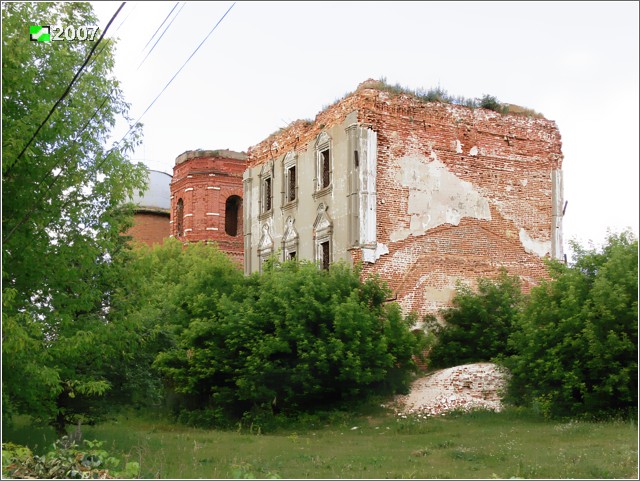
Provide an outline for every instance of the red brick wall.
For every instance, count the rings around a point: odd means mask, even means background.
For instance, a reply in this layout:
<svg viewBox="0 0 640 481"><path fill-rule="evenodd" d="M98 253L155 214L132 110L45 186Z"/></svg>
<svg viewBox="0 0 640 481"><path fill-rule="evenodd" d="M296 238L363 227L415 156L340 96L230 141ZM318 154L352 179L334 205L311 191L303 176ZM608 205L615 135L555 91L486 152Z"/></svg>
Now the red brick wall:
<svg viewBox="0 0 640 481"><path fill-rule="evenodd" d="M562 157L560 135L555 123L547 120L500 114L482 109L472 109L440 103L424 103L408 96L393 98L385 92L365 90L359 107L359 122L369 124L378 132L377 221L377 241L388 246L389 254L381 257L375 264L365 264L363 274L378 272L387 280L405 309L424 313L435 310L446 303L444 298L458 279L473 284L478 277L495 277L503 266L511 273L520 276L526 290L548 274L543 261L538 255L526 251L520 239L520 228L540 242L551 241L552 220L551 171L561 168ZM399 158L416 155L438 160L459 179L468 182L489 201L490 221L463 216L457 226L447 223L395 242L389 237L399 228L408 228L411 216L407 212L409 189L398 182ZM442 299L425 303L424 289L430 289L433 297ZM477 146L477 154L473 156L468 153Z"/></svg>
<svg viewBox="0 0 640 481"><path fill-rule="evenodd" d="M226 157L223 151L195 151L182 154L175 165L173 179L171 186L171 235L184 242L215 241L222 251L226 252L239 262L243 262L243 217L241 200L243 196L242 177L246 164L243 154L233 153ZM228 235L225 230L227 199L236 195L240 200L238 212L236 235ZM180 236L177 231L177 206L179 198L183 200L183 232Z"/></svg>
<svg viewBox="0 0 640 481"><path fill-rule="evenodd" d="M126 234L132 237L135 242L143 242L151 246L154 244L162 244L164 239L169 237L170 231L169 214L142 212L136 212L134 216L134 225L128 230Z"/></svg>
<svg viewBox="0 0 640 481"><path fill-rule="evenodd" d="M329 126L342 122L349 113L358 110L358 123L368 126L377 133L377 243L387 245L389 252L372 263L364 263L363 277L377 272L387 281L405 311L433 312L450 302L457 280L473 285L479 277L496 277L503 266L511 274L520 276L526 290L548 275L543 259L524 246L521 236L523 231L538 243L550 243L553 228L552 171L562 168L561 138L555 121L516 115L502 115L492 111L433 102L426 103L410 95L399 95L361 85L356 92L318 114L314 122L298 121L286 129L271 136L249 150L249 166L254 167L283 152L302 150ZM447 222L400 239L393 233L411 226L410 190L398 180L406 158L411 158L420 167L435 161L459 182L468 183L488 205L486 216L462 216L457 224ZM359 248L351 251L355 263L362 258Z"/></svg>

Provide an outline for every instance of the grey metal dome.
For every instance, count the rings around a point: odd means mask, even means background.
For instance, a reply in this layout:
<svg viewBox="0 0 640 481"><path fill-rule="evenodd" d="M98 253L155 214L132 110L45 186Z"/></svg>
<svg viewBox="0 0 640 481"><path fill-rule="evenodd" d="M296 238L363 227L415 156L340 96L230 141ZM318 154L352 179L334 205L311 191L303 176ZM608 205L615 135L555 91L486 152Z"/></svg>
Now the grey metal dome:
<svg viewBox="0 0 640 481"><path fill-rule="evenodd" d="M169 212L171 207L170 200L170 185L172 176L164 172L148 169L148 188L141 196L136 193L133 197L132 202L138 206L142 210L161 212Z"/></svg>

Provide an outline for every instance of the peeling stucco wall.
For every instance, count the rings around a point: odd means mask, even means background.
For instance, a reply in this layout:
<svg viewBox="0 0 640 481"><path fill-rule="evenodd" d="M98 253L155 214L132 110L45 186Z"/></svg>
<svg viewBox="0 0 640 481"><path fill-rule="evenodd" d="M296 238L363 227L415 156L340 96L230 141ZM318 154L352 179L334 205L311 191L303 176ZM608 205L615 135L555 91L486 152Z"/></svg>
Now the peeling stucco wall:
<svg viewBox="0 0 640 481"><path fill-rule="evenodd" d="M449 171L443 163L438 160L437 155L433 152L430 160L423 157L403 157L398 160L399 169L396 174L400 185L409 189L408 206L407 213L411 215L409 228L400 227L390 233L390 241L395 242L405 239L410 235L423 235L429 230L444 224L459 225L461 218L466 217L489 220L491 217L488 200L478 193L470 182L462 180Z"/></svg>
<svg viewBox="0 0 640 481"><path fill-rule="evenodd" d="M423 103L407 95L396 95L372 89L362 92L358 119L378 132L377 241L389 251L372 257L375 262L364 264L364 275L375 272L387 281L404 311L433 312L449 304L459 283L474 287L479 277L497 277L501 268L520 277L526 290L548 275L543 258L550 255L558 257L559 251L551 245L561 245L562 156L560 134L554 122L544 119L499 114L491 111L438 103Z"/></svg>
<svg viewBox="0 0 640 481"><path fill-rule="evenodd" d="M458 283L474 286L479 277L496 277L502 268L521 278L526 289L548 275L543 257L561 257L562 221L562 157L560 133L555 123L546 119L502 114L487 110L433 102L423 102L410 95L396 94L368 86L366 82L352 94L323 111L311 122L298 121L250 149L245 185L248 212L246 249L251 251L249 272L256 270L257 246L264 221L257 208L259 193L257 173L266 162L281 162L288 152L296 152L299 160L299 202L295 209L295 224L301 244L300 258L313 259L313 224L318 203L324 202L332 219L333 239L333 260L346 259L363 263L363 276L378 274L385 279L405 311L432 312L450 303ZM332 138L333 184L331 193L319 197L313 193L315 152L312 147L323 131ZM274 246L278 246L282 238L287 214L277 206L272 217ZM351 243L350 221L356 211L358 218L358 243ZM283 181L275 179L275 192L283 192ZM357 193L353 193L353 174L358 171ZM359 168L354 170L354 150L359 156Z"/></svg>

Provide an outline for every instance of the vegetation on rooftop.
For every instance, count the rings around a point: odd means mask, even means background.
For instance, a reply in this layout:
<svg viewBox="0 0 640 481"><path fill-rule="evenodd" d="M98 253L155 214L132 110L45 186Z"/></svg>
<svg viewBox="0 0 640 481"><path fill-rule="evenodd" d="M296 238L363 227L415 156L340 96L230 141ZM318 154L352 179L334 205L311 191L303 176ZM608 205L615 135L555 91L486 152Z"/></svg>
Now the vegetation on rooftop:
<svg viewBox="0 0 640 481"><path fill-rule="evenodd" d="M461 96L455 96L448 93L448 91L440 86L425 89L421 87L414 89L409 88L396 83L394 85L387 83L386 77L381 77L377 82L368 84L372 88L376 88L397 95L411 95L424 102L435 102L446 103L468 107L473 109L478 108L482 108L494 111L503 114L514 114L537 118L545 118L542 114L530 109L511 104L501 102L494 96L486 94L479 98L468 98Z"/></svg>

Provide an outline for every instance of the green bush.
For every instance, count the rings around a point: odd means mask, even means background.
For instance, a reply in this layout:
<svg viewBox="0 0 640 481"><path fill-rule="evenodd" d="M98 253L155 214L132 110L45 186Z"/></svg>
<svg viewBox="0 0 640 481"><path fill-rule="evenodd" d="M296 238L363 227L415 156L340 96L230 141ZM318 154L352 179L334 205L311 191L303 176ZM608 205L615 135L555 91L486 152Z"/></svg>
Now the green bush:
<svg viewBox="0 0 640 481"><path fill-rule="evenodd" d="M113 401L146 409L160 406L164 403L179 412L182 406L183 399L173 393L172 386L163 386L161 374L151 366L159 353L175 349L183 332L190 324L192 319L217 317L218 302L223 294L232 295L243 282L243 273L237 265L214 245L195 243L185 246L176 239L167 239L163 244L153 247L141 246L132 253L123 284L114 295L113 316L127 319L129 323L135 326L137 343L130 351L128 362L118 372L123 373L114 383L119 397Z"/></svg>
<svg viewBox="0 0 640 481"><path fill-rule="evenodd" d="M272 261L262 273L249 276L232 296L223 295L219 300L216 315L193 318L181 336L178 348L159 354L155 364L178 393L197 399L200 407L222 408L237 418L246 412L294 413L325 405L365 397L378 392L394 392L405 387L415 366L413 356L422 350L422 338L411 333L410 326L415 319L403 316L397 304L384 304L390 293L378 279L360 281L358 272L342 264L333 265L327 272L308 262L289 261L284 263Z"/></svg>
<svg viewBox="0 0 640 481"><path fill-rule="evenodd" d="M507 113L508 109L499 102L496 97L489 95L484 95L480 100L479 105L480 107L500 113Z"/></svg>
<svg viewBox="0 0 640 481"><path fill-rule="evenodd" d="M519 278L507 275L506 271L502 271L498 279L479 279L477 293L467 286L459 285L451 307L441 311L445 324L437 333L437 342L429 354L429 366L442 368L483 361L490 361L499 356L509 356L512 352L507 344L507 340L514 327L522 301Z"/></svg>
<svg viewBox="0 0 640 481"><path fill-rule="evenodd" d="M139 465L135 462L127 462L122 471L117 471L120 461L101 448L103 442L84 440L85 447L81 449L65 437L54 443L51 450L44 456L33 455L29 448L11 443L2 443L2 476L17 479L92 479L135 478L139 476Z"/></svg>
<svg viewBox="0 0 640 481"><path fill-rule="evenodd" d="M510 344L516 354L506 362L512 373L509 391L511 400L517 404L533 406L546 416L560 417L565 416L603 417L632 414L637 410L638 272L638 242L630 232L617 235L610 235L602 251L586 250L574 243L575 263L570 267L557 262L549 263L553 279L533 289L517 330L511 335Z"/></svg>

